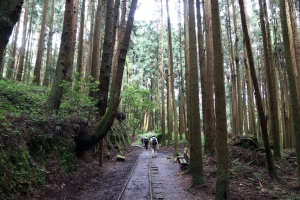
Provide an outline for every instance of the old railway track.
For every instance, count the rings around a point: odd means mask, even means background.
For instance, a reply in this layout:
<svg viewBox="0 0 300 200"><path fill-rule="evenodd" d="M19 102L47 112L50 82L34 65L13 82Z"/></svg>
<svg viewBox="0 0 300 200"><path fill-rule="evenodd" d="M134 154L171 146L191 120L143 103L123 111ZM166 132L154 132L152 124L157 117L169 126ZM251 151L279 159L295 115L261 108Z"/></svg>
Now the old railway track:
<svg viewBox="0 0 300 200"><path fill-rule="evenodd" d="M152 160L151 151L148 150L146 154L146 152L141 153L137 159L132 170L131 171L129 176L117 200L138 199L148 199L153 200L154 198L153 187L153 176L158 172L158 168L152 165ZM143 165L142 167L142 171L146 173L148 174L144 177L140 177L139 173L141 173L141 166L139 165ZM148 158L148 162L145 162L145 158ZM145 186L147 185L149 187L139 187L139 185L141 186ZM142 196L140 195L144 193L145 194L141 197Z"/></svg>

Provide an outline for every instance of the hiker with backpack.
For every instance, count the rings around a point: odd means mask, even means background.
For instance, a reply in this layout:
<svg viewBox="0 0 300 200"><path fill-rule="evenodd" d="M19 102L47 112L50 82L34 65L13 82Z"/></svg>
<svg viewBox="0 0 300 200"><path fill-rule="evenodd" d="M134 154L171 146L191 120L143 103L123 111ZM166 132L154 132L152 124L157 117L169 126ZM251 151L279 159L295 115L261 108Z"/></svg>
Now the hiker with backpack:
<svg viewBox="0 0 300 200"><path fill-rule="evenodd" d="M153 135L150 140L150 143L152 147L152 157L156 157L157 154L156 151L158 145L158 141L156 137Z"/></svg>
<svg viewBox="0 0 300 200"><path fill-rule="evenodd" d="M144 139L143 137L143 142L146 149L147 151L148 148L149 140L147 136L146 135Z"/></svg>

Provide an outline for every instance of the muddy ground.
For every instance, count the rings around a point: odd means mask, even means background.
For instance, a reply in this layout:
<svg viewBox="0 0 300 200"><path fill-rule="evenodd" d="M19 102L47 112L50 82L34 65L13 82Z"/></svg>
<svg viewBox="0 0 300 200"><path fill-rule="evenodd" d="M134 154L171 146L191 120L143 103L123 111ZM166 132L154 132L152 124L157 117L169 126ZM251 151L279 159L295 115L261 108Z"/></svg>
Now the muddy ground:
<svg viewBox="0 0 300 200"><path fill-rule="evenodd" d="M26 196L18 195L10 199L90 199L113 200L118 198L123 187L142 149L135 147L125 150L126 162L116 162L116 153L110 155L111 160L105 159L103 168L99 168L97 158L88 157L78 160L78 172L71 174L67 174L63 173L54 175L49 174L47 178L47 184L42 188ZM292 151L285 151L283 160L275 162L277 172L279 179L276 180L269 178L264 156L259 152L235 146L229 146L230 190L232 199L239 200L244 200L291 199L300 199L300 190L298 186L297 173L297 167L294 159L296 154ZM182 188L190 194L187 199L193 199L206 200L213 199L216 191L215 185L216 181L216 157L203 157L205 184L188 189L191 182L191 175L184 173L186 168L178 166L178 168L170 167L165 167L161 170L173 170L177 171L172 178L178 180ZM159 151L172 154L172 148L161 147ZM173 185L169 185L169 191L174 191ZM183 152L184 145L181 145L180 152ZM174 162L170 158L170 166ZM164 190L168 191L168 187ZM164 171L159 172L164 174Z"/></svg>

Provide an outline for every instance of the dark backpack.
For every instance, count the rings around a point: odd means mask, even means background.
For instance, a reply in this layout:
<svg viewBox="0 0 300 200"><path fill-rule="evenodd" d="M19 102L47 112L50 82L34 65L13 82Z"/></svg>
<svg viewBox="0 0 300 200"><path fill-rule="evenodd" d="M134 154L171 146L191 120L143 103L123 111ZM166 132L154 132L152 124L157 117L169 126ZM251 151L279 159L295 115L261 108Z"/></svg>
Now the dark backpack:
<svg viewBox="0 0 300 200"><path fill-rule="evenodd" d="M148 138L144 138L144 143L148 143Z"/></svg>
<svg viewBox="0 0 300 200"><path fill-rule="evenodd" d="M152 138L152 144L155 145L157 144L157 139L156 138Z"/></svg>

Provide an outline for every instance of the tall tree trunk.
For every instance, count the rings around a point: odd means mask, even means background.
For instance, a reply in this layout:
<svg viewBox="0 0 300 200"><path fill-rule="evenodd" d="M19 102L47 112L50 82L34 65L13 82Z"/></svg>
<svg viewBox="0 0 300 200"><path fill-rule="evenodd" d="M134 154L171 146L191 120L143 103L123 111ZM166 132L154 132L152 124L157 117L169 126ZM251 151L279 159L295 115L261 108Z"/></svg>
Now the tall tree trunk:
<svg viewBox="0 0 300 200"><path fill-rule="evenodd" d="M39 85L41 81L40 79L41 77L42 59L43 55L43 48L45 36L46 25L46 21L48 10L48 4L49 0L45 0L44 2L43 13L41 24L41 26L39 38L38 47L37 51L35 67L34 72L34 76L33 83L37 85Z"/></svg>
<svg viewBox="0 0 300 200"><path fill-rule="evenodd" d="M212 21L211 4L211 0L206 0L205 14L206 32L206 50L207 48L206 58L207 62L206 63L206 85L205 83L206 89L205 88L206 96L205 108L204 112L206 112L206 121L204 125L204 132L205 140L204 149L204 153L209 156L214 156L215 154L215 120L214 115L215 117L214 104L214 76L213 78L214 70L213 44L212 27Z"/></svg>
<svg viewBox="0 0 300 200"><path fill-rule="evenodd" d="M43 86L49 87L50 82L51 66L53 62L52 61L52 49L53 31L54 16L55 8L55 0L52 0L50 16L49 20L49 35L47 45L47 50L46 65L45 74L44 72Z"/></svg>
<svg viewBox="0 0 300 200"><path fill-rule="evenodd" d="M213 46L214 58L218 58L214 60L214 84L215 88L216 124L216 137L217 159L217 173L216 192L215 199L231 199L229 187L229 180L228 161L227 138L227 127L226 110L226 106L225 97L226 99L225 91L224 70L223 61L224 63L223 54L222 37L219 6L218 0L212 0L211 3L212 25L213 42Z"/></svg>
<svg viewBox="0 0 300 200"><path fill-rule="evenodd" d="M93 36L93 43L91 67L91 74L92 80L89 81L92 83L94 83L99 80L100 66L101 46L101 38L102 18L102 0L98 0L98 4L96 14L94 31ZM96 95L95 88L93 89L91 89L89 93L89 96L96 98Z"/></svg>
<svg viewBox="0 0 300 200"><path fill-rule="evenodd" d="M104 38L103 51L101 63L100 67L99 88L99 98L98 95L99 100L97 105L99 114L101 117L104 116L107 106L108 95L110 79L112 68L111 66L112 62L113 51L114 41L114 34L115 36L114 29L114 2L112 1L108 1L107 3L106 18L105 33Z"/></svg>
<svg viewBox="0 0 300 200"><path fill-rule="evenodd" d="M187 107L186 105L187 111L187 118L186 120L187 124L186 133L188 144L188 148L190 149L191 142L190 139L190 127L191 121L190 123L191 115L191 104L190 97L191 93L190 80L190 72L189 65L190 67L189 50L189 23L188 18L189 20L188 12L189 14L188 0L184 0L184 32L185 44L184 48L185 54L185 60L186 66L185 73L185 77L186 83L185 81L186 87L186 101Z"/></svg>
<svg viewBox="0 0 300 200"><path fill-rule="evenodd" d="M204 45L204 40L202 24L203 24L201 16L200 0L196 0L197 18L198 39L199 56L200 68L200 73L201 89L202 105L203 125L203 132L205 132L206 128L205 128L207 123L208 124L206 115L207 115L206 109L207 101L207 94L206 90L207 86L206 79L207 69L206 62L205 58L206 58L205 54Z"/></svg>
<svg viewBox="0 0 300 200"><path fill-rule="evenodd" d="M161 75L161 120L162 138L162 145L166 145L166 141L165 126L165 101L164 88L165 84L164 67L164 35L163 10L163 0L161 0L160 5L161 3L161 45L160 49L161 57L160 69Z"/></svg>
<svg viewBox="0 0 300 200"><path fill-rule="evenodd" d="M65 6L65 10L63 28L60 47L59 56L57 62L56 69L54 77L52 86L48 97L46 101L46 113L51 114L53 110L58 113L63 95L63 89L60 85L65 81L70 82L71 78L74 60L75 47L76 39L76 30L78 7L78 0L69 0L71 1L66 1Z"/></svg>
<svg viewBox="0 0 300 200"><path fill-rule="evenodd" d="M234 77L236 80L235 79L236 87L236 98L237 103L236 108L236 123L237 124L233 125L236 130L235 133L236 134L235 136L244 134L243 133L242 130L242 118L241 99L241 89L240 84L241 86L240 76L239 51L238 47L239 39L238 27L236 17L236 7L234 2L236 1L232 0L232 4L233 14L234 15L233 20L234 24L235 40L234 48L235 52L235 69L236 69Z"/></svg>
<svg viewBox="0 0 300 200"><path fill-rule="evenodd" d="M296 81L295 79L294 68L291 57L290 44L288 32L288 28L286 10L286 5L287 7L285 0L280 0L280 15L282 30L282 35L284 43L284 48L285 60L288 78L289 86L290 103L292 108L291 110L292 114L292 120L294 132L295 142L296 156L298 172L298 183L300 186L300 131L300 119L299 106L297 96Z"/></svg>
<svg viewBox="0 0 300 200"><path fill-rule="evenodd" d="M12 33L13 28L18 21L19 20L24 0L13 0L11 1L7 1L1 2L0 13L0 60L0 64L2 63L5 49L10 37Z"/></svg>
<svg viewBox="0 0 300 200"><path fill-rule="evenodd" d="M133 27L134 15L136 8L137 4L137 0L132 0L125 31L124 36L120 50L120 54L118 58L118 66L117 68L115 82L112 83L110 91L109 105L103 117L96 125L94 133L90 134L86 134L80 135L76 138L77 146L77 151L81 151L89 149L91 146L95 144L100 140L104 138L110 129L114 121L118 106L119 106L121 89L124 69L127 54L129 46L131 32Z"/></svg>
<svg viewBox="0 0 300 200"><path fill-rule="evenodd" d="M188 0L188 7L189 15L188 24L189 30L188 35L189 49L188 54L189 63L188 61L189 67L189 76L190 86L191 91L188 95L188 101L190 101L190 107L192 108L190 111L190 162L188 172L192 174L192 182L191 186L199 185L204 183L203 168L202 152L201 135L200 113L199 106L199 95L198 68L197 53L196 40L195 23L194 0Z"/></svg>
<svg viewBox="0 0 300 200"><path fill-rule="evenodd" d="M93 28L95 20L94 17L95 10L94 8L95 0L90 0L89 8L90 18L90 27L88 39L88 50L86 64L85 72L85 76L86 82L89 82L89 77L91 74L92 56L93 46L94 30ZM101 4L102 6L102 3Z"/></svg>
<svg viewBox="0 0 300 200"><path fill-rule="evenodd" d="M184 74L182 62L183 61L182 52L182 42L181 44L182 39L182 35L181 18L181 12L182 11L178 10L178 18L179 24L178 22L179 38L180 43L179 46L180 64L179 62L180 68L180 80L179 98L180 103L179 110L179 128L180 140L184 139L183 138L183 133L186 133L186 120L185 115L186 117L185 108L185 104L184 85L184 79L183 74ZM181 4L181 0L178 0L178 5L182 5ZM181 6L179 6L180 9Z"/></svg>
<svg viewBox="0 0 300 200"><path fill-rule="evenodd" d="M269 172L269 177L273 178L277 177L273 161L272 154L270 148L268 136L267 125L263 108L262 104L262 100L258 85L257 77L256 76L251 45L247 26L245 13L244 8L244 4L243 0L239 0L241 18L242 22L242 26L244 38L246 44L246 48L249 62L251 78L252 78L254 88L257 107L260 123L262 132L262 136L265 149Z"/></svg>
<svg viewBox="0 0 300 200"><path fill-rule="evenodd" d="M265 21L262 0L257 0L259 1L260 13L260 23L262 32L263 42L265 67L266 69L268 91L270 114L271 124L271 128L270 130L272 134L273 138L273 145L274 159L278 160L281 158L280 145L279 125L278 116L278 110L276 98L277 98L274 87L274 75L271 74L273 69L271 69L271 64L272 64L270 56L271 52L271 49L269 49L270 45L269 44L271 43L270 38L267 38Z"/></svg>
<svg viewBox="0 0 300 200"><path fill-rule="evenodd" d="M14 35L12 43L12 49L10 54L10 58L11 57L13 58L8 65L7 70L7 72L6 77L10 79L13 79L14 77L15 69L15 65L17 57L16 55L17 47L17 41L19 40L17 40L19 32L20 22L18 22L15 28Z"/></svg>
<svg viewBox="0 0 300 200"><path fill-rule="evenodd" d="M26 42L27 25L28 19L28 10L29 0L26 0L25 2L24 13L22 37L21 45L20 49L19 60L19 64L17 68L17 74L16 79L17 81L21 81L23 69L24 61L25 50Z"/></svg>
<svg viewBox="0 0 300 200"><path fill-rule="evenodd" d="M173 121L174 127L174 156L178 154L178 118L175 94L174 83L174 79L173 54L172 39L171 24L170 20L169 9L168 0L166 0L167 15L168 33L168 60L170 79L170 89L171 93L170 93L172 101L172 107L174 122Z"/></svg>
<svg viewBox="0 0 300 200"><path fill-rule="evenodd" d="M77 71L78 75L77 79L78 81L83 78L84 74L84 67L83 50L83 46L84 42L83 39L84 33L85 15L85 1L87 0L82 0L81 12L80 19L80 23L79 36L78 45L77 62L76 73Z"/></svg>

